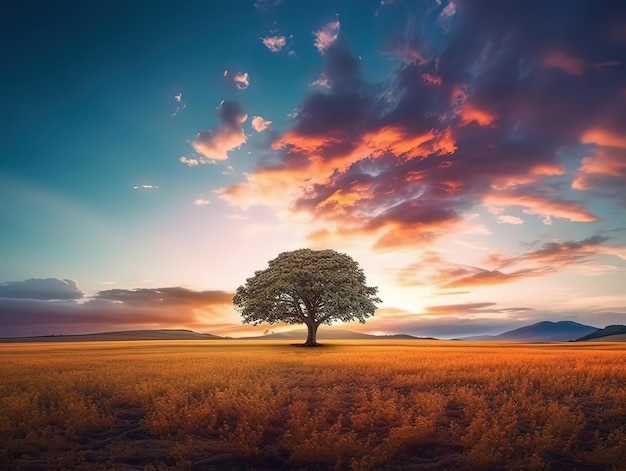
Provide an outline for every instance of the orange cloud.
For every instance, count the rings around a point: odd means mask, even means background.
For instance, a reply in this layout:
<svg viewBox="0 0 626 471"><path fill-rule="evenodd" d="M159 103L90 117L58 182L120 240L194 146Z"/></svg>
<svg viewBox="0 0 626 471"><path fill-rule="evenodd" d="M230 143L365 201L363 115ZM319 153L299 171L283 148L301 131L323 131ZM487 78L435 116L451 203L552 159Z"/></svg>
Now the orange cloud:
<svg viewBox="0 0 626 471"><path fill-rule="evenodd" d="M478 108L470 104L465 104L460 110L461 122L464 126L470 124L474 122L481 126L490 126L498 117L494 114Z"/></svg>
<svg viewBox="0 0 626 471"><path fill-rule="evenodd" d="M542 163L532 167L526 172L504 177L494 179L493 183L491 185L495 190L509 189L537 182L546 176L552 176L563 175L567 172L563 167L552 163Z"/></svg>
<svg viewBox="0 0 626 471"><path fill-rule="evenodd" d="M600 146L616 147L619 148L626 149L626 135L623 133L617 133L607 129L599 128L593 128L583 134L581 140L584 143L594 143Z"/></svg>
<svg viewBox="0 0 626 471"><path fill-rule="evenodd" d="M218 160L224 160L228 159L228 152L239 147L246 142L247 138L242 128L218 127L211 130L205 131L198 133L195 140L191 143L196 152L200 153L211 159Z"/></svg>
<svg viewBox="0 0 626 471"><path fill-rule="evenodd" d="M497 214L501 213L505 208L517 206L523 207L525 213L543 216L564 218L576 222L592 222L599 219L586 209L579 203L541 195L535 195L522 192L518 192L502 190L503 191L493 192L488 194L483 197L483 203L492 213Z"/></svg>

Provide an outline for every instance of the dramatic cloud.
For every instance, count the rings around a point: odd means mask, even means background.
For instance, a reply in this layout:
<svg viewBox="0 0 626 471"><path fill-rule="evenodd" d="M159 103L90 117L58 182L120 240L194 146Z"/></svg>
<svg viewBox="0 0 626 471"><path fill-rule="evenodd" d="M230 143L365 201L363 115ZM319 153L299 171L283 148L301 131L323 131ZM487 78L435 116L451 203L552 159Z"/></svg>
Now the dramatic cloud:
<svg viewBox="0 0 626 471"><path fill-rule="evenodd" d="M231 74L226 70L224 73L224 77L228 80L235 84L236 88L240 90L244 90L248 88L250 84L249 74L247 72L235 74Z"/></svg>
<svg viewBox="0 0 626 471"><path fill-rule="evenodd" d="M261 132L267 129L272 123L272 121L268 120L266 120L260 116L254 116L251 121L251 124L254 130L258 132Z"/></svg>
<svg viewBox="0 0 626 471"><path fill-rule="evenodd" d="M30 279L25 281L0 283L0 298L32 299L41 300L73 300L82 298L85 295L79 290L76 281L65 279L49 278L47 279Z"/></svg>
<svg viewBox="0 0 626 471"><path fill-rule="evenodd" d="M286 36L269 36L267 37L262 37L261 39L263 44L272 52L279 52L282 48L286 46Z"/></svg>
<svg viewBox="0 0 626 471"><path fill-rule="evenodd" d="M490 253L484 259L484 264L487 268L451 263L435 252L425 252L418 262L409 265L398 272L397 280L401 285L410 286L429 285L444 289L472 288L510 283L528 278L552 274L573 266L594 267L593 262L601 255L611 255L626 260L626 248L607 245L609 238L601 236L594 236L578 241L549 241L534 250L530 250L519 255L511 256L497 252Z"/></svg>
<svg viewBox="0 0 626 471"><path fill-rule="evenodd" d="M339 34L340 28L340 24L339 20L332 22L330 22L325 25L319 30L313 33L315 38L314 45L322 55L337 39Z"/></svg>
<svg viewBox="0 0 626 471"><path fill-rule="evenodd" d="M574 15L559 18L558 33L552 26L556 10L541 2L510 5L474 0L465 2L424 2L424 9L407 18L407 24L388 51L406 56L392 79L379 83L366 83L361 76L360 63L338 39L340 21L332 22L315 32L315 45L324 57L323 81L312 87L294 119L294 125L274 140L269 150L275 158L263 160L244 181L217 191L221 198L243 209L257 203L305 215L325 227L311 235L311 240L351 240L363 236L379 251L435 243L442 235L467 228L466 215L481 206L492 212L499 223L520 224L523 219L505 214L517 210L548 225L560 220L578 224L596 223L600 216L588 207L589 197L611 198L626 206L624 122L625 93L622 67L615 65L623 55L623 36L610 34L617 18L625 18L626 9L581 3ZM467 275L466 283L506 282L539 273L533 268L505 272L479 268ZM547 19L538 26L536 18Z"/></svg>
<svg viewBox="0 0 626 471"><path fill-rule="evenodd" d="M209 130L198 133L195 139L191 144L197 152L213 160L226 160L228 157L228 151L235 149L245 143L247 139L242 127L247 118L247 114L242 109L238 103L229 101L222 101L217 111L218 116L222 124ZM189 164L189 161L183 161L181 157L181 162ZM198 165L193 163L190 165Z"/></svg>
<svg viewBox="0 0 626 471"><path fill-rule="evenodd" d="M0 298L0 331L2 336L21 336L90 333L117 330L183 328L220 335L238 331L240 321L232 306L232 293L221 291L196 291L181 287L127 289L115 289L100 291L86 302L69 301L83 296L72 281L64 280L67 287L65 292L60 279L43 285L32 281L50 281L46 280L28 280L24 282L11 284L22 296L10 296L15 299ZM60 297L64 292L66 297Z"/></svg>

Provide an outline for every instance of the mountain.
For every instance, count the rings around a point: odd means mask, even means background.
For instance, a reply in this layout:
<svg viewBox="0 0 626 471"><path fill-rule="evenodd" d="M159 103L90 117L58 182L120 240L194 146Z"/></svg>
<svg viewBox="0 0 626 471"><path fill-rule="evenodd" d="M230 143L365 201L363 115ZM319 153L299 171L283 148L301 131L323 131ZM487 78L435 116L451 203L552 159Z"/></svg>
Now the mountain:
<svg viewBox="0 0 626 471"><path fill-rule="evenodd" d="M571 321L560 321L558 322L544 321L538 323L502 333L493 337L493 340L524 341L568 341L576 339L589 334L598 330L598 328Z"/></svg>
<svg viewBox="0 0 626 471"><path fill-rule="evenodd" d="M395 340L410 340L425 339L420 337L416 337L406 334L382 335L375 335L336 329L332 330L321 328L318 332L317 339L321 341L326 340L378 340L382 339ZM260 336L247 337L239 338L239 340L282 340L305 341L308 332L304 329L295 329L285 332L273 333Z"/></svg>
<svg viewBox="0 0 626 471"><path fill-rule="evenodd" d="M623 341L626 336L626 325L610 325L602 329L598 329L591 333L576 339L576 341L603 340L608 340Z"/></svg>
<svg viewBox="0 0 626 471"><path fill-rule="evenodd" d="M123 331L73 335L59 335L28 337L12 338L0 338L0 342L52 342L87 341L127 340L131 341L138 340L216 340L225 338L209 334L198 333L189 330L161 329L159 330L145 330Z"/></svg>

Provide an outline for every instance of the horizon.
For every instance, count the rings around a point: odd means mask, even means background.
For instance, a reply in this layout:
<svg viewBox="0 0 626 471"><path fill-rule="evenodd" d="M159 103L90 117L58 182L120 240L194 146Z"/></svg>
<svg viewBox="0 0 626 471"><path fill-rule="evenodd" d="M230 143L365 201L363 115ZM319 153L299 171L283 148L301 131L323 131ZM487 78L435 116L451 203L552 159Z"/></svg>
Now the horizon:
<svg viewBox="0 0 626 471"><path fill-rule="evenodd" d="M114 1L93 8L75 0L56 5L38 0L4 4L0 22L8 40L5 49L6 125L1 128L0 205L0 338L181 328L236 338L292 330L295 325L243 325L231 301L237 287L280 253L300 248L333 249L352 256L363 269L369 286L377 286L382 303L366 324L344 323L332 327L368 334L447 338L494 335L544 321L571 321L598 327L626 323L626 68L626 3L614 1L500 3L487 0L322 1L242 0L212 4L145 5Z"/></svg>

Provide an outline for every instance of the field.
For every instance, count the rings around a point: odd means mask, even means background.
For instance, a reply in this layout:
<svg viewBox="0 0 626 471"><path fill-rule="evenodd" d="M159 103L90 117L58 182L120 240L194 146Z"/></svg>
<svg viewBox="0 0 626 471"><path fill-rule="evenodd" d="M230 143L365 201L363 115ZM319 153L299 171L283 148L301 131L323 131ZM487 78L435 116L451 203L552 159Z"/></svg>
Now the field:
<svg viewBox="0 0 626 471"><path fill-rule="evenodd" d="M334 341L315 349L296 348L285 343L221 341L145 341L119 342L0 344L0 469L47 470L78 469L86 470L123 469L165 470L328 469L366 470L553 469L601 470L626 469L626 343L543 344L537 345L424 341Z"/></svg>

